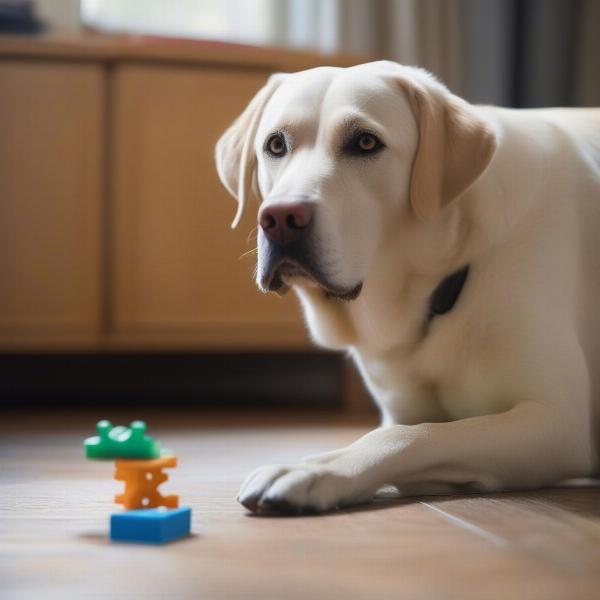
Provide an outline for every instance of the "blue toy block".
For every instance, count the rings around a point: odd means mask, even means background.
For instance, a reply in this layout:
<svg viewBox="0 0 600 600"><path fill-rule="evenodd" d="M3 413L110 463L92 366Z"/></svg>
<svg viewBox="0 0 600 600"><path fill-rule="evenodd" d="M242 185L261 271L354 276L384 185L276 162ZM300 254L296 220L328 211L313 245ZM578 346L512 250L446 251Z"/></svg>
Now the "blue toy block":
<svg viewBox="0 0 600 600"><path fill-rule="evenodd" d="M181 507L177 509L168 510L160 508L156 509L140 509L121 512L112 514L110 522L110 536L112 540L156 544L163 544L189 535L191 524L191 507Z"/></svg>

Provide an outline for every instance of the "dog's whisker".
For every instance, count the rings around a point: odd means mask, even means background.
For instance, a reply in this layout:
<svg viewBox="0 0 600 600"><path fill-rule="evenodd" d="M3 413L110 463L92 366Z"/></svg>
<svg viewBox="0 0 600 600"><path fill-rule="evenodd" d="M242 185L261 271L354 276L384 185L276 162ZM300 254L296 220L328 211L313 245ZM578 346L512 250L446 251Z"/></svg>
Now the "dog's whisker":
<svg viewBox="0 0 600 600"><path fill-rule="evenodd" d="M247 256L258 252L258 248L256 247L255 247L241 254L238 260L241 260Z"/></svg>
<svg viewBox="0 0 600 600"><path fill-rule="evenodd" d="M249 244L254 241L255 242L257 238L258 229L258 225L251 229L246 239L246 243Z"/></svg>

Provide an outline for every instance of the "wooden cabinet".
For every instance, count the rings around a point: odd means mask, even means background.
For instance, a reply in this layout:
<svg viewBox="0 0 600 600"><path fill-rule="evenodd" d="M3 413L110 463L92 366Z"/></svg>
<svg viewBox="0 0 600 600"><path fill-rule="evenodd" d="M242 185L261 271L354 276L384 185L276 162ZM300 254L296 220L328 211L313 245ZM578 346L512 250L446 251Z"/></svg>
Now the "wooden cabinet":
<svg viewBox="0 0 600 600"><path fill-rule="evenodd" d="M219 136L273 71L292 71L321 65L322 56L210 43L187 43L100 36L64 39L41 37L0 37L0 351L72 349L242 349L297 348L309 346L299 309L292 293L283 299L258 293L254 281L255 214L251 210L239 231L229 229L236 205L218 181L212 153ZM347 65L356 62L351 58L327 57L329 64Z"/></svg>
<svg viewBox="0 0 600 600"><path fill-rule="evenodd" d="M121 65L116 71L112 90L113 120L113 199L109 228L111 244L111 322L116 335L194 339L219 347L230 344L259 346L305 344L306 336L295 298L291 295L283 299L259 293L253 280L255 236L255 218L250 214L238 230L232 231L229 226L235 211L235 200L227 194L217 177L214 164L214 149L217 139L266 80L266 73L237 69L228 70L149 65Z"/></svg>
<svg viewBox="0 0 600 600"><path fill-rule="evenodd" d="M27 345L32 339L80 340L88 343L97 338L100 326L101 228L101 201L105 122L103 71L98 65L26 60L0 60L0 345Z"/></svg>

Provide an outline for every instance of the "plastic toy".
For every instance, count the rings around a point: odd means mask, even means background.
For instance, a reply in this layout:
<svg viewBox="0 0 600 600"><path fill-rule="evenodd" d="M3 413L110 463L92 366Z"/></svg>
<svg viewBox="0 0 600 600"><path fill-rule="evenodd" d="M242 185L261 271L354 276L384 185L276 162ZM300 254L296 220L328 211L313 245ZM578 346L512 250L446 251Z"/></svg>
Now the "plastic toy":
<svg viewBox="0 0 600 600"><path fill-rule="evenodd" d="M98 435L87 438L84 442L86 458L100 460L104 459L127 458L150 459L158 458L161 454L160 444L151 437L145 434L147 426L144 421L133 421L129 427L119 426L114 427L108 419L97 422L97 429Z"/></svg>
<svg viewBox="0 0 600 600"><path fill-rule="evenodd" d="M110 536L112 540L140 542L160 544L184 537L190 533L191 519L191 508L183 507L174 510L154 509L132 510L111 515L111 528Z"/></svg>
<svg viewBox="0 0 600 600"><path fill-rule="evenodd" d="M115 479L125 481L125 491L115 497L115 502L122 504L126 510L146 508L153 508L161 506L172 508L178 508L178 495L162 496L157 489L159 485L168 479L168 475L163 473L162 469L174 467L178 464L175 455L151 460L115 460Z"/></svg>
<svg viewBox="0 0 600 600"><path fill-rule="evenodd" d="M113 427L110 421L104 420L97 423L98 435L88 438L84 441L85 454L87 459L115 459L115 479L126 482L124 492L115 496L115 502L123 504L125 512L111 514L110 527L111 540L161 544L189 535L191 526L191 509L187 507L178 508L179 498L176 494L164 496L158 491L158 486L169 478L163 469L177 467L177 458L161 448L159 443L145 434L147 424L142 421L133 421L129 427Z"/></svg>

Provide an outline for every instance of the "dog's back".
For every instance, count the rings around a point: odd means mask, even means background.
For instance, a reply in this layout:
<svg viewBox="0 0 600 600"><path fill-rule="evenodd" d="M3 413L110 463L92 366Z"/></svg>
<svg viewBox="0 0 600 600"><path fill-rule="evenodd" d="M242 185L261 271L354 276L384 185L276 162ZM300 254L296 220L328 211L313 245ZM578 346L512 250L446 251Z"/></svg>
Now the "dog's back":
<svg viewBox="0 0 600 600"><path fill-rule="evenodd" d="M583 191L571 200L580 202L580 228L580 282L582 290L578 312L580 337L590 373L591 399L591 426L595 432L596 448L600 450L600 109L572 109L559 112L563 122L576 142L578 154L588 169L587 174L579 181Z"/></svg>
<svg viewBox="0 0 600 600"><path fill-rule="evenodd" d="M600 109L557 108L532 111L552 126L558 139L553 151L552 170L561 174L557 177L557 186L566 192L561 201L573 207L576 218L576 279L577 283L575 312L576 328L589 373L591 425L596 441L596 448L600 448ZM558 237L553 243L559 244L563 241Z"/></svg>

